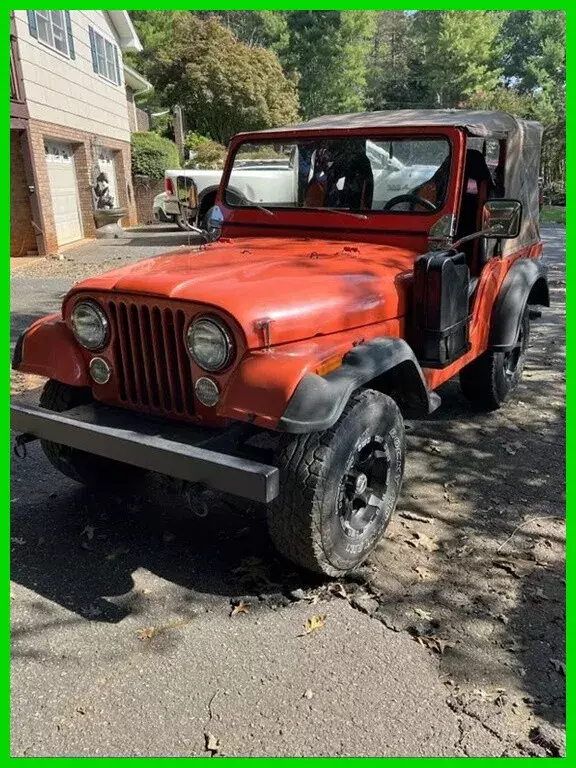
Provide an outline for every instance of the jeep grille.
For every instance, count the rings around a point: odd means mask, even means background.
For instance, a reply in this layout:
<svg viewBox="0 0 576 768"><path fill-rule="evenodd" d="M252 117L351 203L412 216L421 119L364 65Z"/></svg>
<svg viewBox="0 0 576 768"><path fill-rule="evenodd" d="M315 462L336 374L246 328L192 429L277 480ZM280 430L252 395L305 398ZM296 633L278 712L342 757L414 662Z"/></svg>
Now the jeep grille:
<svg viewBox="0 0 576 768"><path fill-rule="evenodd" d="M189 358L184 345L185 312L180 309L174 310L147 304L139 300L109 300L107 304L112 330L114 366L118 381L120 400L127 405L168 415L193 416L194 410L193 383Z"/></svg>

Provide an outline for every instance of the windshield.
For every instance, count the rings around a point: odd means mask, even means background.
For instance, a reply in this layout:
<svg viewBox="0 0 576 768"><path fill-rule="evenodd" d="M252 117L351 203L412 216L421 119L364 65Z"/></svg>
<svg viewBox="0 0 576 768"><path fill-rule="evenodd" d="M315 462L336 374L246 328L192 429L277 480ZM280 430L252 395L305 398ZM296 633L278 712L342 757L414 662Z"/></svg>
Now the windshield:
<svg viewBox="0 0 576 768"><path fill-rule="evenodd" d="M332 138L306 139L281 143L269 141L245 142L237 148L225 192L225 202L231 206L258 206L267 208L336 209L355 211L416 212L420 213L438 210L443 204L447 193L450 165L450 144L445 138L405 138L393 139L353 137Z"/></svg>

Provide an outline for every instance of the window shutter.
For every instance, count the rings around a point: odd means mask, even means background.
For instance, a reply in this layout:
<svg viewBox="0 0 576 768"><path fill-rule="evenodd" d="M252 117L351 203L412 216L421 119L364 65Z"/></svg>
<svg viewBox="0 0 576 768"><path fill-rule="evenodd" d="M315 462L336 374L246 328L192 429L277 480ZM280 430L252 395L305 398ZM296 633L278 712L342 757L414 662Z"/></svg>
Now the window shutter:
<svg viewBox="0 0 576 768"><path fill-rule="evenodd" d="M35 11L29 9L27 12L29 31L32 36L37 39L38 37L38 33L36 20Z"/></svg>
<svg viewBox="0 0 576 768"><path fill-rule="evenodd" d="M93 68L94 72L98 73L98 66L95 41L94 32L93 28L90 25L88 28L89 34Z"/></svg>
<svg viewBox="0 0 576 768"><path fill-rule="evenodd" d="M69 55L71 59L75 59L75 54L70 13L67 9L64 12L68 43Z"/></svg>
<svg viewBox="0 0 576 768"><path fill-rule="evenodd" d="M116 73L116 79L118 85L119 83L120 86L121 80L119 65L119 59L117 46L113 45L115 63Z"/></svg>

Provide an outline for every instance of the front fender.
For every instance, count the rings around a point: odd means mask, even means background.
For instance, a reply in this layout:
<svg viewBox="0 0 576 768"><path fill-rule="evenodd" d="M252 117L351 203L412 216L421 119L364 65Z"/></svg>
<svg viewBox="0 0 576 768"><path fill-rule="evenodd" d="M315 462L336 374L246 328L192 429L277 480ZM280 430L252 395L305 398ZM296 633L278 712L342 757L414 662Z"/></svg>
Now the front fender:
<svg viewBox="0 0 576 768"><path fill-rule="evenodd" d="M71 386L89 386L90 382L85 360L70 330L62 319L60 313L41 318L33 323L20 337L16 345L12 365L13 369L20 372L33 374L56 380Z"/></svg>
<svg viewBox="0 0 576 768"><path fill-rule="evenodd" d="M291 398L279 422L278 429L292 433L304 433L328 429L336 422L342 413L352 392L369 382L375 389L387 392L404 405L411 408L429 413L436 409L440 402L439 397L428 389L422 370L411 348L403 339L383 337L357 346L346 355L341 367L324 377L314 373L309 373L303 377Z"/></svg>
<svg viewBox="0 0 576 768"><path fill-rule="evenodd" d="M549 292L545 267L540 259L520 259L512 265L503 282L492 313L489 342L489 348L495 351L505 351L511 348L516 341L524 310L527 304L538 304L544 306L549 306Z"/></svg>

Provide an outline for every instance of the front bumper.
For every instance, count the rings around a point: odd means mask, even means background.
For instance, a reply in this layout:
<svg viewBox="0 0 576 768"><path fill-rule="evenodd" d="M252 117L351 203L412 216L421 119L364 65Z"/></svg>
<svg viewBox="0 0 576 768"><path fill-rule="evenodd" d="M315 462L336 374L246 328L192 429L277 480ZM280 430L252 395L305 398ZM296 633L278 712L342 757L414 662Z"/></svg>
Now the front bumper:
<svg viewBox="0 0 576 768"><path fill-rule="evenodd" d="M271 502L279 494L279 472L277 468L232 452L226 452L227 433L168 422L97 404L79 406L63 413L56 413L25 401L13 401L11 405L11 426L13 430L101 456L191 482L201 483L214 489L263 503Z"/></svg>

